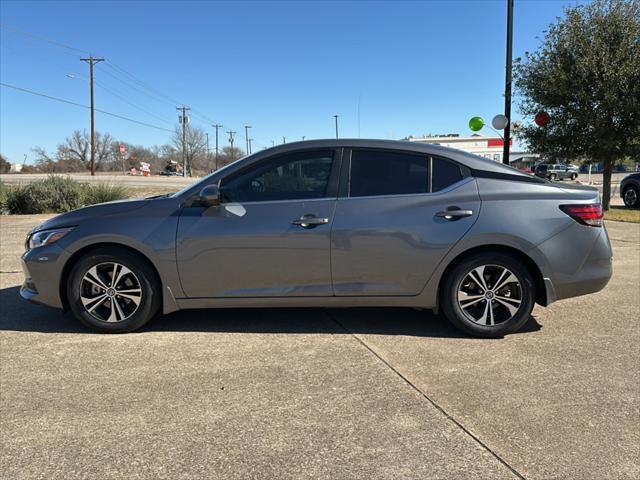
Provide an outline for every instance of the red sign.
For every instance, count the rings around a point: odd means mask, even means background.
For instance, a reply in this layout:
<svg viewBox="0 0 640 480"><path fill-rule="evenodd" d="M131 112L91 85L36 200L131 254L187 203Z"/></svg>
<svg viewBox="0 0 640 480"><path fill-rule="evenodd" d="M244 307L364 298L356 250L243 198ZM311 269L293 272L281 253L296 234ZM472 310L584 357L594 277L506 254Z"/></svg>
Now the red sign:
<svg viewBox="0 0 640 480"><path fill-rule="evenodd" d="M504 140L490 139L487 142L487 146L490 147L503 147L504 145ZM510 140L509 145L512 146L512 140Z"/></svg>
<svg viewBox="0 0 640 480"><path fill-rule="evenodd" d="M123 157L126 153L126 146L123 144L121 144L119 148L120 149L120 153Z"/></svg>

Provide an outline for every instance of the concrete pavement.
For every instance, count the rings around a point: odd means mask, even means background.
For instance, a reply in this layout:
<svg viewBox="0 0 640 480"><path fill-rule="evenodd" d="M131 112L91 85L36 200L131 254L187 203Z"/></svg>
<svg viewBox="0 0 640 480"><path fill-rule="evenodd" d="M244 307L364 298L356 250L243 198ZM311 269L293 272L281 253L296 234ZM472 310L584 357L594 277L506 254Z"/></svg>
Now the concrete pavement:
<svg viewBox="0 0 640 480"><path fill-rule="evenodd" d="M614 246L615 277L603 292L557 303L548 308L537 308L523 332L498 340L478 340L461 336L439 316L403 309L222 310L179 312L153 321L140 334L100 335L87 332L71 315L20 301L16 287L22 280L18 259L26 231L46 217L0 217L0 261L0 478L350 478L638 478L640 474L640 332L638 325L640 306L640 224L606 223Z"/></svg>

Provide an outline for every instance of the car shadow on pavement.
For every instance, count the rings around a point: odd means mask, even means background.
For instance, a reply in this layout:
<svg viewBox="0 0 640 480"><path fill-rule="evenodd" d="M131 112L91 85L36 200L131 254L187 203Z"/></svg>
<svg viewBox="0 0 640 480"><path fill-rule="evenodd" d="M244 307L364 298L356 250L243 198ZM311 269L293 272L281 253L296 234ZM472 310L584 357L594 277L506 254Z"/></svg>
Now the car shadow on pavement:
<svg viewBox="0 0 640 480"><path fill-rule="evenodd" d="M192 332L215 333L241 333L340 334L345 333L394 335L449 338L469 338L456 330L443 316L431 312L406 308L320 308L260 309L235 308L229 309L187 310L165 315L160 315L143 327L139 332ZM0 330L47 333L68 333L89 334L94 333L85 327L69 312L30 303L20 298L18 286L0 289ZM533 316L518 333L534 332L542 328Z"/></svg>

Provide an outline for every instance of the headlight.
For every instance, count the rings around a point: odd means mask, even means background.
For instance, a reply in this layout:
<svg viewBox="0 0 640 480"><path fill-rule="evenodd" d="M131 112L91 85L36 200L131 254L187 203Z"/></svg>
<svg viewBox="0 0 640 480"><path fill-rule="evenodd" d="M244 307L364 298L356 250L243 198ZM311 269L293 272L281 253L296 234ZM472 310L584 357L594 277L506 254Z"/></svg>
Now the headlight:
<svg viewBox="0 0 640 480"><path fill-rule="evenodd" d="M66 228L45 230L34 233L29 236L28 243L28 248L33 249L41 246L53 244L63 237L73 229L73 227Z"/></svg>

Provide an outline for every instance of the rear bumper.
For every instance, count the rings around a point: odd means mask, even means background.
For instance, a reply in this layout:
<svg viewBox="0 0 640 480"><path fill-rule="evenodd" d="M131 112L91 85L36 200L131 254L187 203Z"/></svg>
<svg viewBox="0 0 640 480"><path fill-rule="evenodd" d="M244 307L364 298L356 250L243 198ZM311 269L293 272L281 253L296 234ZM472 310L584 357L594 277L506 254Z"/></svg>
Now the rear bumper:
<svg viewBox="0 0 640 480"><path fill-rule="evenodd" d="M548 263L548 271L544 277L547 294L547 306L557 300L579 296L597 292L606 287L613 273L612 264L612 251L606 228L596 228L575 224L564 231L539 245L538 249L546 259Z"/></svg>

